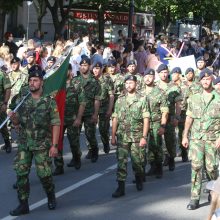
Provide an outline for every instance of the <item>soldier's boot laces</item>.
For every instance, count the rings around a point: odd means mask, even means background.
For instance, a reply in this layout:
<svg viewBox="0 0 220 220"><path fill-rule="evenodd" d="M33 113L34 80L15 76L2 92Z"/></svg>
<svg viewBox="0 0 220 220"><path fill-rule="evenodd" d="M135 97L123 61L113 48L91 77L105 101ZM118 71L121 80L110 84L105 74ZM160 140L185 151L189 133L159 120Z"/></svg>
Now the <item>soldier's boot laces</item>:
<svg viewBox="0 0 220 220"><path fill-rule="evenodd" d="M150 168L146 174L146 176L151 176L155 174L156 168L155 163L153 162L150 163Z"/></svg>
<svg viewBox="0 0 220 220"><path fill-rule="evenodd" d="M189 204L187 205L187 209L190 210L194 210L198 208L199 208L199 200L191 200Z"/></svg>
<svg viewBox="0 0 220 220"><path fill-rule="evenodd" d="M81 168L81 158L78 154L78 156L75 156L74 165L75 169L77 170Z"/></svg>
<svg viewBox="0 0 220 220"><path fill-rule="evenodd" d="M157 163L156 165L156 169L155 174L157 179L158 177L158 179L162 178L163 174L163 167L162 163Z"/></svg>
<svg viewBox="0 0 220 220"><path fill-rule="evenodd" d="M71 161L67 164L67 167L74 167L75 163L74 165L74 159L72 157Z"/></svg>
<svg viewBox="0 0 220 220"><path fill-rule="evenodd" d="M26 214L30 213L29 212L29 208L28 201L26 200L20 200L20 203L17 208L11 211L10 210L10 215L14 216L18 216Z"/></svg>
<svg viewBox="0 0 220 220"><path fill-rule="evenodd" d="M53 176L61 175L64 174L64 170L63 167L56 167L53 173Z"/></svg>
<svg viewBox="0 0 220 220"><path fill-rule="evenodd" d="M118 181L118 187L114 193L112 195L113 198L118 198L125 195L125 182L123 181Z"/></svg>
<svg viewBox="0 0 220 220"><path fill-rule="evenodd" d="M5 140L4 139L5 145L5 149L6 153L11 153L12 149L12 147L11 143L9 139Z"/></svg>
<svg viewBox="0 0 220 220"><path fill-rule="evenodd" d="M49 192L51 193L47 193L48 201L48 208L49 210L53 210L56 209L56 200L55 193L53 192Z"/></svg>
<svg viewBox="0 0 220 220"><path fill-rule="evenodd" d="M91 160L92 164L93 163L97 162L98 158L98 149L92 149Z"/></svg>
<svg viewBox="0 0 220 220"><path fill-rule="evenodd" d="M174 171L175 167L175 161L173 157L170 157L169 160L168 164L169 166L169 171Z"/></svg>
<svg viewBox="0 0 220 220"><path fill-rule="evenodd" d="M136 185L136 187L138 191L142 191L143 189L143 177L140 175L135 175Z"/></svg>

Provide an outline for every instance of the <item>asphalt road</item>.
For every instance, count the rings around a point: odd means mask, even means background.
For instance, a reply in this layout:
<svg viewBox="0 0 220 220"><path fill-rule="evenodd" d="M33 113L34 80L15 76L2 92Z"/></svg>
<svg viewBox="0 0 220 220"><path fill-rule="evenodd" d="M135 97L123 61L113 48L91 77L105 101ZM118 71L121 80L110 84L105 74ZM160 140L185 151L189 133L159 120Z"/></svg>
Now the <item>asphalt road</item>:
<svg viewBox="0 0 220 220"><path fill-rule="evenodd" d="M107 156L103 151L98 132L97 133L100 149L100 155L97 163L92 163L84 158L87 152L84 134L81 135L81 145L83 153L82 160L82 166L80 170L76 170L65 166L65 175L53 177L56 186L57 204L57 209L52 211L48 211L46 197L39 180L36 174L34 164L31 170L30 178L31 190L29 202L31 209L30 214L15 218L8 215L9 211L18 205L16 191L11 188L16 179L15 173L13 169L13 159L16 153L16 144L13 144L13 153L7 154L1 150L0 155L0 219L8 220L14 219L48 220L46 219L61 220L73 219L80 220L126 220L197 220L206 219L209 209L209 205L207 201L207 194L203 194L200 203L200 208L191 212L185 208L190 198L190 163L182 163L179 157L176 158L176 169L171 173L166 166L164 169L164 174L163 178L159 180L152 177L148 177L144 186L144 190L140 192L137 191L135 186L132 182L134 177L132 172L130 162L128 165L128 175L126 183L126 196L116 199L112 198L111 195L115 190L117 186L116 177L116 160L114 148ZM64 156L66 165L71 158L68 143L65 136ZM1 138L0 144L4 144Z"/></svg>

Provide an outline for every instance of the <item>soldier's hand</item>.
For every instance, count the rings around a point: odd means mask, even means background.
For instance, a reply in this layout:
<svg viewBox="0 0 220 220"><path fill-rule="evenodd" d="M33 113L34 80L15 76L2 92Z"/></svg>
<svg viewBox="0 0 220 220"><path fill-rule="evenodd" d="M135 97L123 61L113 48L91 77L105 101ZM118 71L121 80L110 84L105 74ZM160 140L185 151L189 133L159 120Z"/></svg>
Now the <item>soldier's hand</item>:
<svg viewBox="0 0 220 220"><path fill-rule="evenodd" d="M49 151L49 157L56 157L58 153L58 149L56 147L52 146Z"/></svg>
<svg viewBox="0 0 220 220"><path fill-rule="evenodd" d="M216 148L220 148L220 138L216 140L216 145L215 143Z"/></svg>
<svg viewBox="0 0 220 220"><path fill-rule="evenodd" d="M17 118L16 113L12 111L8 113L8 115L10 118L10 119L14 125L17 125L17 120L18 122Z"/></svg>
<svg viewBox="0 0 220 220"><path fill-rule="evenodd" d="M158 129L158 135L162 136L162 134L163 136L165 132L165 128L161 127Z"/></svg>
<svg viewBox="0 0 220 220"><path fill-rule="evenodd" d="M112 137L111 141L111 145L114 146L116 145L116 138L114 137Z"/></svg>
<svg viewBox="0 0 220 220"><path fill-rule="evenodd" d="M141 147L146 147L144 146L148 143L147 142L145 138L141 138L139 145Z"/></svg>
<svg viewBox="0 0 220 220"><path fill-rule="evenodd" d="M93 113L91 120L91 122L96 124L98 121L98 116L94 114Z"/></svg>
<svg viewBox="0 0 220 220"><path fill-rule="evenodd" d="M188 148L189 144L189 139L187 137L183 137L182 139L182 143L183 147Z"/></svg>
<svg viewBox="0 0 220 220"><path fill-rule="evenodd" d="M81 120L77 118L76 118L73 124L74 127L79 127L81 124Z"/></svg>

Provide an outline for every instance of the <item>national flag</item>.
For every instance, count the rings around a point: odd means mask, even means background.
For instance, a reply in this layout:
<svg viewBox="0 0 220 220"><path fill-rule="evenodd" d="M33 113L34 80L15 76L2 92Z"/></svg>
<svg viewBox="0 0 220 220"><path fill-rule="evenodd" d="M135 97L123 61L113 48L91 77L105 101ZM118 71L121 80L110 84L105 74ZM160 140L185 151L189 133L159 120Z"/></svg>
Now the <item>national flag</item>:
<svg viewBox="0 0 220 220"><path fill-rule="evenodd" d="M60 117L61 124L60 129L60 134L59 138L58 149L63 149L63 135L64 115L65 106L66 94L66 84L68 67L71 53L69 53L69 54L57 70L47 78L44 81L44 95L50 94L51 95L55 95L55 97L59 113Z"/></svg>

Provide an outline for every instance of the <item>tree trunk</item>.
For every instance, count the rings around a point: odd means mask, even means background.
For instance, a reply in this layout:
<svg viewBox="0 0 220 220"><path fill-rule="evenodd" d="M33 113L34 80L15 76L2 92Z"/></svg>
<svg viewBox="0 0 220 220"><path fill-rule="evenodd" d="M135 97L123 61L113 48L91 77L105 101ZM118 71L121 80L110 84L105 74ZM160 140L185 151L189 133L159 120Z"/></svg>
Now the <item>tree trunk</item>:
<svg viewBox="0 0 220 220"><path fill-rule="evenodd" d="M104 15L104 10L102 5L99 6L98 14L98 18L99 32L99 43L102 44L104 43L104 28L105 24Z"/></svg>
<svg viewBox="0 0 220 220"><path fill-rule="evenodd" d="M6 15L5 11L1 10L0 11L0 44L3 42L4 38L4 33L5 19Z"/></svg>

